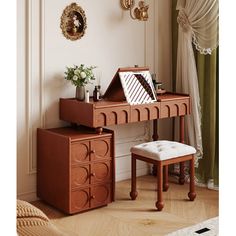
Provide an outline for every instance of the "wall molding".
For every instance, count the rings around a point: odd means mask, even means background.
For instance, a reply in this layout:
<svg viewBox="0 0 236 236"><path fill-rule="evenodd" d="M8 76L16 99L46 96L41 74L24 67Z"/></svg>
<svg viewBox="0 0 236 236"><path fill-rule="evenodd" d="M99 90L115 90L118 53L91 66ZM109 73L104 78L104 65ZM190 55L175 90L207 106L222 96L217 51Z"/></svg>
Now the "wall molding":
<svg viewBox="0 0 236 236"><path fill-rule="evenodd" d="M46 1L44 0L38 1L26 0L24 9L26 14L24 23L25 29L25 57L24 66L26 74L24 81L26 90L24 99L25 109L24 113L25 117L23 122L26 129L26 136L24 136L26 142L24 160L25 167L27 165L26 170L22 169L21 171L24 172L24 177L27 184L22 183L25 190L29 190L36 189L36 185L31 183L35 181L37 170L36 161L37 163L36 150L36 132L38 127L44 128L46 123L46 108L45 103L46 99L45 86L45 25L46 15L45 7ZM116 145L122 150L121 146L126 144L125 148L131 145L135 145L136 143L150 140L150 122L145 122L145 130L141 136L133 135L133 137L116 140ZM147 51L148 45L148 39L153 36L149 34L150 25L148 23L144 25L144 56L143 60L145 64L149 64L149 52ZM32 191L19 193L17 197L21 198L35 200L36 196L36 191ZM116 158L129 157L130 155L129 151L124 150L124 152L117 155ZM129 172L124 172L121 176L127 176ZM146 172L145 167L142 173ZM116 177L119 179L122 177Z"/></svg>
<svg viewBox="0 0 236 236"><path fill-rule="evenodd" d="M37 127L44 127L45 122L44 119L44 86L43 88L44 80L44 15L44 0L37 2L30 0L26 1L26 67L26 109L26 116L27 138L27 150L28 170L28 174L31 175L36 174L36 131ZM35 33L32 29L37 30L36 38L34 37ZM36 92L35 87L39 87ZM37 35L40 38L36 39ZM37 8L36 6L32 4L37 4ZM35 98L38 94L38 96L35 100ZM37 111L34 110L37 108Z"/></svg>

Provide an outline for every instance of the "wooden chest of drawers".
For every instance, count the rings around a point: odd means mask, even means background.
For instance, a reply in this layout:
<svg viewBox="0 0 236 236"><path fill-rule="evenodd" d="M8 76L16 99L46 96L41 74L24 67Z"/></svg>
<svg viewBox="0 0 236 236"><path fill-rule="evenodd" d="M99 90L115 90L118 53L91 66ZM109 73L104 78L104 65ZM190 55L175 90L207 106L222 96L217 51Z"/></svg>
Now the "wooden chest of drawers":
<svg viewBox="0 0 236 236"><path fill-rule="evenodd" d="M106 205L114 200L115 181L114 150L114 136L113 131L105 129L102 134L98 135L93 130L86 128L75 129L71 128L57 128L53 129L38 129L37 134L37 193L38 197L66 213L71 214Z"/></svg>

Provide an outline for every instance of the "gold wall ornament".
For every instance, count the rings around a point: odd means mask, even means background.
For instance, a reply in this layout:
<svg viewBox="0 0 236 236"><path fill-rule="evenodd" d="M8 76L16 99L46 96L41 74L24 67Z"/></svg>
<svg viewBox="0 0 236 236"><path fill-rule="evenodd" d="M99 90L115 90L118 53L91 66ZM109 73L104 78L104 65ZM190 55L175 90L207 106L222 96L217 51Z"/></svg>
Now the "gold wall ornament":
<svg viewBox="0 0 236 236"><path fill-rule="evenodd" d="M135 8L133 14L134 12L134 16L132 13L132 9L133 9L135 4L135 0L120 0L121 6L124 10L128 10L130 11L130 15L132 19L136 20L137 19L141 21L147 21L148 19L148 10L149 6L147 5L146 5L145 1L139 1L138 5L139 6Z"/></svg>
<svg viewBox="0 0 236 236"><path fill-rule="evenodd" d="M61 22L60 26L65 37L68 39L72 40L72 41L80 39L85 34L85 30L87 27L86 18L84 10L77 4L75 3L73 3L71 4L65 8L61 17Z"/></svg>

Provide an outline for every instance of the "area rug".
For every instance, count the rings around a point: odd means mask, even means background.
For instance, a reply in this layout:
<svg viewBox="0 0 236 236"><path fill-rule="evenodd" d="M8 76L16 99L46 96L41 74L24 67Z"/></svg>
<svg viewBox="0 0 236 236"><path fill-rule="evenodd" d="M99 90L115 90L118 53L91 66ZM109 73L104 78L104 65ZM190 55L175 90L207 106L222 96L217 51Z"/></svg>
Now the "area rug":
<svg viewBox="0 0 236 236"><path fill-rule="evenodd" d="M218 236L219 234L219 221L218 217L214 217L216 218L212 218L200 223L190 227L184 228L180 230L173 232L167 235L168 236Z"/></svg>

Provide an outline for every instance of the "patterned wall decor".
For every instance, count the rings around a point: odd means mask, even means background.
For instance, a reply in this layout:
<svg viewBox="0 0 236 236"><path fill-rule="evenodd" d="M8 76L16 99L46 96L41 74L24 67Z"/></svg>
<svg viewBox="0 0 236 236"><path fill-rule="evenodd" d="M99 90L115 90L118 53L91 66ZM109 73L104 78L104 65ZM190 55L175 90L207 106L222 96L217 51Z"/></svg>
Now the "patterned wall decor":
<svg viewBox="0 0 236 236"><path fill-rule="evenodd" d="M123 87L127 102L132 105L151 103L157 100L154 87L152 82L151 75L149 71L142 71L138 72L119 72L120 79Z"/></svg>

